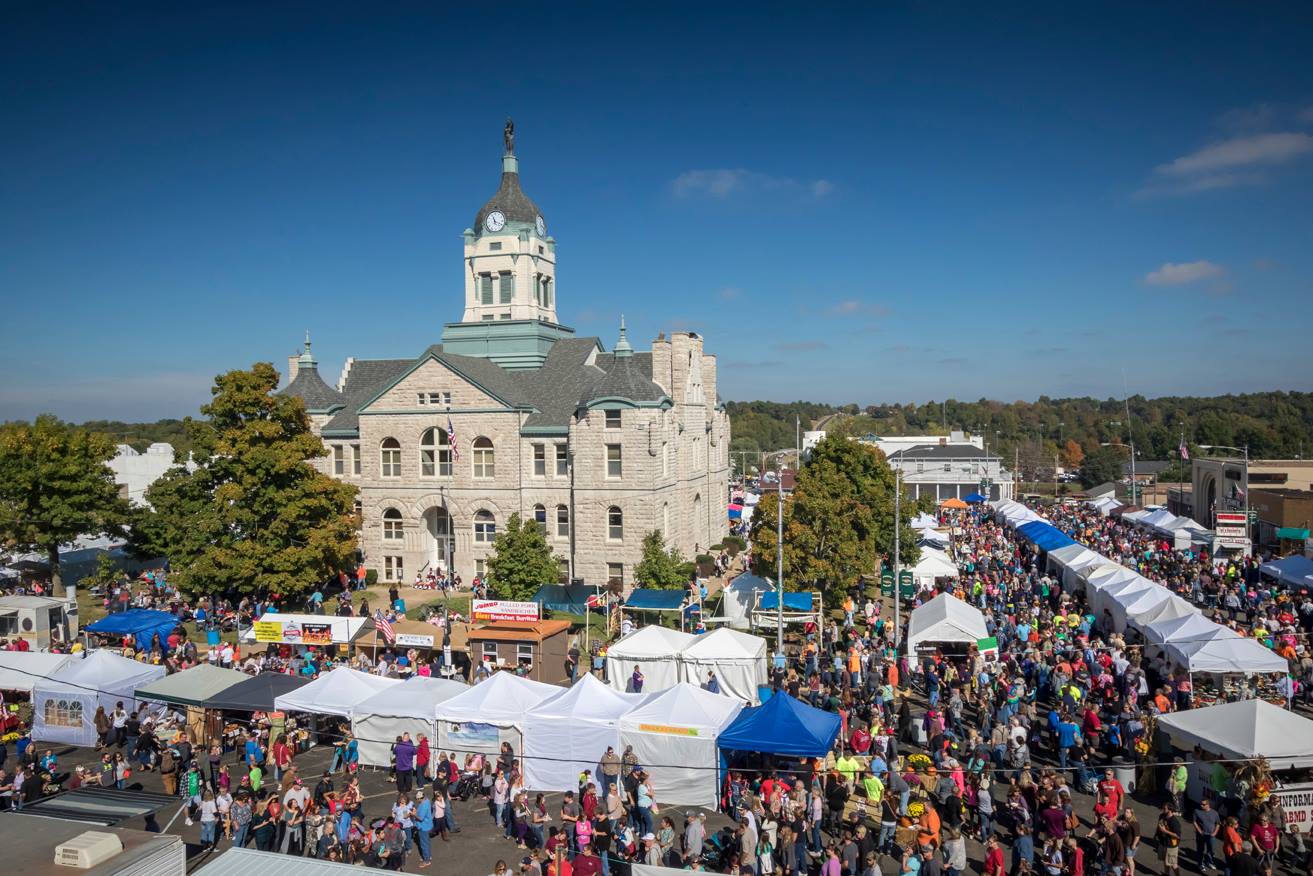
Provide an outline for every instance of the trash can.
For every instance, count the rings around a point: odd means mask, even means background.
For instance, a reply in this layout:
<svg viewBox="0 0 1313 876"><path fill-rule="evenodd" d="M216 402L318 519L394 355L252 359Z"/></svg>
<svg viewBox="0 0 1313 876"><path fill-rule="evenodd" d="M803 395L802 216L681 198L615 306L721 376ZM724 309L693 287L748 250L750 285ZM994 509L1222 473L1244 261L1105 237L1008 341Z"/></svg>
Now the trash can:
<svg viewBox="0 0 1313 876"><path fill-rule="evenodd" d="M1122 757L1114 757L1111 764L1115 777L1122 785L1128 795L1134 793L1136 786L1136 777L1137 769L1134 763Z"/></svg>

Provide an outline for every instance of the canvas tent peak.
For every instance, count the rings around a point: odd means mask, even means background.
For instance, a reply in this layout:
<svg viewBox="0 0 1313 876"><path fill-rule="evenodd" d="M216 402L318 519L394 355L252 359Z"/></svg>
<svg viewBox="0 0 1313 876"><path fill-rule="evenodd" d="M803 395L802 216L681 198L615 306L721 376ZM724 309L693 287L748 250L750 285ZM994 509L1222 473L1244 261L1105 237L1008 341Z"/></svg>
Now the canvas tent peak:
<svg viewBox="0 0 1313 876"><path fill-rule="evenodd" d="M526 712L524 730L525 788L536 791L578 790L580 774L586 770L596 776L598 762L607 747L619 747L619 718L648 699L652 695L623 693L613 690L590 673L586 673L571 687Z"/></svg>
<svg viewBox="0 0 1313 876"><path fill-rule="evenodd" d="M137 688L164 676L167 668L124 658L104 648L86 653L84 658L71 660L46 679L42 679L33 687L32 698L34 715L32 739L43 742L57 742L87 746L94 744L98 735L93 722L97 706L104 706L107 712L112 712L120 700L130 710L136 708L135 692Z"/></svg>
<svg viewBox="0 0 1313 876"><path fill-rule="evenodd" d="M814 708L783 692L771 696L763 705L743 710L735 721L720 735L719 744L722 749L765 753L796 757L825 757L833 746L840 729L841 720L839 715Z"/></svg>
<svg viewBox="0 0 1313 876"><path fill-rule="evenodd" d="M1163 646L1169 659L1174 663L1192 673L1206 672L1250 675L1259 674L1282 674L1289 671L1289 665L1285 659L1253 639L1218 632L1215 636L1183 642L1169 642Z"/></svg>
<svg viewBox="0 0 1313 876"><path fill-rule="evenodd" d="M30 693L45 678L56 675L58 671L74 659L72 655L38 651L0 651L0 691L22 691Z"/></svg>
<svg viewBox="0 0 1313 876"><path fill-rule="evenodd" d="M1166 731L1178 747L1189 749L1196 745L1208 751L1236 760L1265 757L1274 770L1313 767L1313 721L1260 699L1248 699L1163 715L1157 721L1158 729Z"/></svg>
<svg viewBox="0 0 1313 876"><path fill-rule="evenodd" d="M724 694L751 704L759 701L759 687L768 682L767 655L766 641L761 637L722 627L712 632L695 637L695 641L681 651L679 663L681 680L700 686L707 681L708 673L715 672L719 687Z"/></svg>
<svg viewBox="0 0 1313 876"><path fill-rule="evenodd" d="M138 688L136 692L137 698L155 702L163 702L187 706L204 707L208 701L232 687L251 677L239 671L203 663L164 677Z"/></svg>
<svg viewBox="0 0 1313 876"><path fill-rule="evenodd" d="M360 763L372 766L388 766L391 759L391 740L407 732L415 739L422 733L436 746L439 740L435 715L438 705L469 690L469 686L461 682L447 679L417 676L383 689L353 706L351 710L352 733L357 740Z"/></svg>
<svg viewBox="0 0 1313 876"><path fill-rule="evenodd" d="M133 609L110 614L86 626L87 631L98 635L115 636L133 635L138 650L147 650L151 648L154 636L159 635L161 641L167 643L167 639L179 625L179 619L170 612L144 609Z"/></svg>
<svg viewBox="0 0 1313 876"><path fill-rule="evenodd" d="M942 593L914 610L910 616L906 646L908 655L915 654L917 645L921 643L951 643L974 644L989 635L983 614L973 606L947 593Z"/></svg>
<svg viewBox="0 0 1313 876"><path fill-rule="evenodd" d="M205 704L207 708L242 712L271 711L275 710L275 699L280 695L308 684L308 680L302 677L276 672L262 672L221 692Z"/></svg>
<svg viewBox="0 0 1313 876"><path fill-rule="evenodd" d="M696 640L694 635L652 624L642 627L608 647L606 656L608 683L617 690L626 691L631 689L633 672L637 667L642 673L649 690L663 690L677 684L681 677L678 664L680 652Z"/></svg>
<svg viewBox="0 0 1313 876"><path fill-rule="evenodd" d="M398 679L388 678L356 670L346 666L338 666L302 687L275 697L275 705L278 710L349 717L353 707L379 692L402 682Z"/></svg>

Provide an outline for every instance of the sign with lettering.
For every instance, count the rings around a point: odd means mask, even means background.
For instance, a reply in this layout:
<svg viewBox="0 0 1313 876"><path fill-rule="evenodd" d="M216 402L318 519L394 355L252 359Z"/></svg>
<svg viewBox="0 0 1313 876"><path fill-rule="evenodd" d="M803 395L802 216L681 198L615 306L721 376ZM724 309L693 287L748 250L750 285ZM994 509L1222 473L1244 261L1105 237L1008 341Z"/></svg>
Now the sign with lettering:
<svg viewBox="0 0 1313 876"><path fill-rule="evenodd" d="M1310 833L1313 829L1313 784L1301 784L1287 787L1274 791L1272 795L1280 804L1286 816L1286 828L1292 825L1301 833Z"/></svg>
<svg viewBox="0 0 1313 876"><path fill-rule="evenodd" d="M540 605L534 602L496 600L475 600L471 604L471 615L475 621L508 621L535 622L540 620Z"/></svg>
<svg viewBox="0 0 1313 876"><path fill-rule="evenodd" d="M398 633L395 639L395 644L404 647L432 648L434 645L435 637L431 635L422 635Z"/></svg>
<svg viewBox="0 0 1313 876"><path fill-rule="evenodd" d="M253 624L254 635L257 642L281 642L283 638L283 630L284 624L280 621L255 621Z"/></svg>

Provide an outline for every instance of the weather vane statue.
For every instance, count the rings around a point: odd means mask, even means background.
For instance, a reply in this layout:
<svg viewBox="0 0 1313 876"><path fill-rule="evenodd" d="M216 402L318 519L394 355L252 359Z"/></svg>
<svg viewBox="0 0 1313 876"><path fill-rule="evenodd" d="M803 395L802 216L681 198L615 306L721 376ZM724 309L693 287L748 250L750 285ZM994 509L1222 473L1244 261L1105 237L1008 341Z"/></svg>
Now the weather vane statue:
<svg viewBox="0 0 1313 876"><path fill-rule="evenodd" d="M514 141L515 137L513 120L508 118L505 124L503 135L507 155L514 153Z"/></svg>

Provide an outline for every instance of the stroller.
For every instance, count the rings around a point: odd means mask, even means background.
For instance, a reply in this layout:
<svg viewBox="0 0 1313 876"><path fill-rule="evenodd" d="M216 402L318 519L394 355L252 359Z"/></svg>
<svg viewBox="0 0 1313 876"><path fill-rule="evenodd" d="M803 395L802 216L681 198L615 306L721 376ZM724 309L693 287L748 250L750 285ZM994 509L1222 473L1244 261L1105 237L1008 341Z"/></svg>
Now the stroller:
<svg viewBox="0 0 1313 876"><path fill-rule="evenodd" d="M481 785L479 775L466 773L461 775L457 782L450 790L450 795L452 799L464 801L480 793Z"/></svg>

